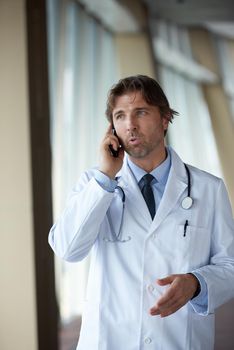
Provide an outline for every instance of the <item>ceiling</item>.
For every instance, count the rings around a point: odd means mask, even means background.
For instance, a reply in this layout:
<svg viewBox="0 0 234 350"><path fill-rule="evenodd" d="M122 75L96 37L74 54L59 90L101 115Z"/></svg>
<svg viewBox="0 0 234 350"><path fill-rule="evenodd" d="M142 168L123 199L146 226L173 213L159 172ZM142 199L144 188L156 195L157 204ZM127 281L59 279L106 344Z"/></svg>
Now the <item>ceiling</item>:
<svg viewBox="0 0 234 350"><path fill-rule="evenodd" d="M146 26L145 21L146 17L167 20L177 24L188 26L202 26L215 33L229 38L234 39L234 0L97 0L76 0L80 3L92 14L102 22L106 27L115 32L135 32ZM145 16L147 12L149 16Z"/></svg>
<svg viewBox="0 0 234 350"><path fill-rule="evenodd" d="M199 25L205 22L234 22L234 0L142 0L147 6L151 16L156 17L160 17L174 22L180 24L189 25Z"/></svg>
<svg viewBox="0 0 234 350"><path fill-rule="evenodd" d="M231 39L234 39L234 0L143 0L143 3L146 5L149 16L155 18L161 18L177 24L188 26L202 26L217 34L224 36Z"/></svg>

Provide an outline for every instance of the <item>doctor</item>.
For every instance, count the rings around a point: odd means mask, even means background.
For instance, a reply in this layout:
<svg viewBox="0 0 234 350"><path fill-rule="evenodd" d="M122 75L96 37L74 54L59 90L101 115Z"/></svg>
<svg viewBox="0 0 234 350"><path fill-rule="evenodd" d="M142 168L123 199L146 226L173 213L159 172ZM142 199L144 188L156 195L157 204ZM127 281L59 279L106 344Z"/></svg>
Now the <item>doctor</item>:
<svg viewBox="0 0 234 350"><path fill-rule="evenodd" d="M49 243L56 254L65 260L73 262L80 261L91 251L91 262L85 310L82 321L82 326L78 350L141 350L145 349L178 350L211 350L214 346L214 312L217 307L234 297L234 233L232 213L226 190L222 180L194 167L185 165L173 149L165 146L164 137L175 113L170 107L168 101L160 86L154 79L139 75L120 80L109 92L106 112L110 125L101 144L101 154L99 167L85 172L78 181L63 213L51 229L49 236ZM115 134L111 131L114 126Z"/></svg>

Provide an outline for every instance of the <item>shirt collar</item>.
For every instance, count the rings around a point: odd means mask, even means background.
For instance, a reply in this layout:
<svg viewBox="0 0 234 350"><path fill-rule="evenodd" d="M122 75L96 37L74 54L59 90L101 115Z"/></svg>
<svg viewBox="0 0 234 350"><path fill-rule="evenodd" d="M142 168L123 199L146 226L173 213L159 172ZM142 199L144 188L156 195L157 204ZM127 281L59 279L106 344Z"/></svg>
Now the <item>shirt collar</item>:
<svg viewBox="0 0 234 350"><path fill-rule="evenodd" d="M171 157L169 149L167 147L167 156L165 160L158 166L151 171L150 174L152 174L159 183L165 184L167 181L171 165ZM142 178L147 172L135 164L128 158L127 161L130 168L137 181L138 184Z"/></svg>

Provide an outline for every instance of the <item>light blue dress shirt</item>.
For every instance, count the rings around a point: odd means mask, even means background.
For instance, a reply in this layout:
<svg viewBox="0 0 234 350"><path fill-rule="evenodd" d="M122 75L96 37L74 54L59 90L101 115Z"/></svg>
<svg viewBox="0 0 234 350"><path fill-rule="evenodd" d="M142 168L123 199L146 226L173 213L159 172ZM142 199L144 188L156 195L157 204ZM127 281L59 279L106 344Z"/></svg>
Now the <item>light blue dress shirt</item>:
<svg viewBox="0 0 234 350"><path fill-rule="evenodd" d="M164 192L168 177L171 165L171 157L169 152L168 151L168 155L164 162L163 162L149 173L155 178L151 183L154 195L156 210L157 212L157 208L158 208ZM129 159L128 160L128 164L140 188L141 191L144 185L143 176L148 173L147 172L135 164Z"/></svg>
<svg viewBox="0 0 234 350"><path fill-rule="evenodd" d="M154 176L155 180L151 182L155 200L156 212L158 208L163 195L169 174L171 165L171 157L169 149L167 149L167 158L158 166L149 173ZM195 272L190 272L195 275L198 280L200 284L200 293L190 301L193 306L197 312L204 313L207 309L208 302L207 287L206 283L203 277L199 274ZM95 172L95 179L99 184L102 188L109 192L113 192L117 186L117 181L110 178L97 169ZM135 164L128 158L128 165L136 180L141 190L143 186L143 182L142 178L147 172Z"/></svg>

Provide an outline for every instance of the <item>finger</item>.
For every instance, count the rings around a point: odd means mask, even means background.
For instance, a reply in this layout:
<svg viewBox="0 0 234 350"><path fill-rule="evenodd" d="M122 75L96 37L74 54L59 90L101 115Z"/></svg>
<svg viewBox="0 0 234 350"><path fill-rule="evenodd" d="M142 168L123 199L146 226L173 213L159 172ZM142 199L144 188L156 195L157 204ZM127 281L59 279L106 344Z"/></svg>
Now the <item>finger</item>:
<svg viewBox="0 0 234 350"><path fill-rule="evenodd" d="M178 292L176 285L171 284L168 288L162 295L159 299L158 298L157 304L159 307L163 306L163 304L171 303L176 297Z"/></svg>
<svg viewBox="0 0 234 350"><path fill-rule="evenodd" d="M161 311L164 310L168 309L172 307L176 304L178 304L178 305L182 303L183 299L182 297L178 297L175 295L174 297L164 301L159 300L154 307L151 308L151 309L153 312L159 310Z"/></svg>
<svg viewBox="0 0 234 350"><path fill-rule="evenodd" d="M113 148L113 149L117 151L119 148L120 146L119 141L115 136L114 137L110 137L109 136L108 141L107 143L109 148L110 144Z"/></svg>
<svg viewBox="0 0 234 350"><path fill-rule="evenodd" d="M150 313L153 314L158 314L165 310L169 309L178 302L178 300L174 298L174 299L171 298L164 301L161 301L161 298L157 303L157 304L150 309Z"/></svg>
<svg viewBox="0 0 234 350"><path fill-rule="evenodd" d="M161 312L159 308L155 306L156 307L151 308L149 311L150 315L153 316L160 315Z"/></svg>
<svg viewBox="0 0 234 350"><path fill-rule="evenodd" d="M157 278L156 283L162 286L167 285L172 283L176 277L176 275L170 275L164 278L158 279Z"/></svg>
<svg viewBox="0 0 234 350"><path fill-rule="evenodd" d="M165 307L152 307L154 308L150 309L150 313L152 316L159 315L162 317L165 317L174 313L180 309L184 304L184 303L180 298L179 300L175 300L169 305L165 305Z"/></svg>
<svg viewBox="0 0 234 350"><path fill-rule="evenodd" d="M174 304L178 299L175 294L171 297L164 297L159 299L157 303L158 308L163 309L167 308Z"/></svg>
<svg viewBox="0 0 234 350"><path fill-rule="evenodd" d="M153 313L156 312L158 312L158 310L162 310L169 307L175 303L178 299L180 296L176 287L177 286L171 285L167 290L158 300L156 304L151 310Z"/></svg>
<svg viewBox="0 0 234 350"><path fill-rule="evenodd" d="M112 136L113 132L112 134L113 127L114 126L110 123L107 129L106 134L111 134Z"/></svg>
<svg viewBox="0 0 234 350"><path fill-rule="evenodd" d="M161 317L164 317L172 314L176 312L182 307L184 306L186 302L185 301L183 298L178 298L180 299L176 299L173 304L172 304L166 308L162 309L161 312Z"/></svg>
<svg viewBox="0 0 234 350"><path fill-rule="evenodd" d="M108 133L107 133L104 138L103 143L104 141L105 146L108 145L108 146L111 145L114 147L116 146L119 147L119 143L118 136L117 138L114 134Z"/></svg>
<svg viewBox="0 0 234 350"><path fill-rule="evenodd" d="M162 310L160 314L161 317L166 317L171 315L178 311L178 310L183 306L177 303L176 303L174 304L169 308Z"/></svg>
<svg viewBox="0 0 234 350"><path fill-rule="evenodd" d="M181 293L181 290L178 290L172 299L168 301L162 302L163 300L163 298L160 299L154 307L152 307L150 311L151 315L159 315L159 314L163 317L173 313L175 312L185 305L189 300L184 293Z"/></svg>
<svg viewBox="0 0 234 350"><path fill-rule="evenodd" d="M185 279L182 274L181 276L173 276L175 277L169 288L167 290L162 296L158 302L158 304L160 304L167 301L167 299L171 298L175 298L179 299L180 298L187 299L190 295L189 290L190 292L190 289L186 279Z"/></svg>

